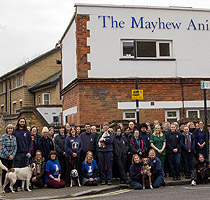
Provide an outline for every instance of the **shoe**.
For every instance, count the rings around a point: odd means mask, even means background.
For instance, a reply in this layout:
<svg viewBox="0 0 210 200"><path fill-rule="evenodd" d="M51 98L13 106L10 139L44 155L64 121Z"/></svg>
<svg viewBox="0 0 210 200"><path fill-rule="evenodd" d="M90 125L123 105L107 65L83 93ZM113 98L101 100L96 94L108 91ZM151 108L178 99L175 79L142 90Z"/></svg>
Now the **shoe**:
<svg viewBox="0 0 210 200"><path fill-rule="evenodd" d="M112 185L112 182L108 182L108 185Z"/></svg>
<svg viewBox="0 0 210 200"><path fill-rule="evenodd" d="M179 182L181 179L181 177L179 176L176 178Z"/></svg>
<svg viewBox="0 0 210 200"><path fill-rule="evenodd" d="M176 181L177 180L176 177L173 177L173 181Z"/></svg>
<svg viewBox="0 0 210 200"><path fill-rule="evenodd" d="M191 182L191 186L196 186L196 183L193 179Z"/></svg>
<svg viewBox="0 0 210 200"><path fill-rule="evenodd" d="M101 185L105 185L106 183L105 182L101 182Z"/></svg>
<svg viewBox="0 0 210 200"><path fill-rule="evenodd" d="M66 182L66 187L70 187L70 183Z"/></svg>

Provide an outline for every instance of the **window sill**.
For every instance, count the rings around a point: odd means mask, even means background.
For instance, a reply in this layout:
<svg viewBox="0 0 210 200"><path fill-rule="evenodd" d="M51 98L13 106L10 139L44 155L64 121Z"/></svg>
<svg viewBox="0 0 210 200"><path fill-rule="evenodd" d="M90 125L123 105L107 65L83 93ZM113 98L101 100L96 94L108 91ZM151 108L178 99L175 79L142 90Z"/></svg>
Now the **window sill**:
<svg viewBox="0 0 210 200"><path fill-rule="evenodd" d="M122 61L124 60L127 61L176 61L176 59L174 58L121 58L118 60Z"/></svg>

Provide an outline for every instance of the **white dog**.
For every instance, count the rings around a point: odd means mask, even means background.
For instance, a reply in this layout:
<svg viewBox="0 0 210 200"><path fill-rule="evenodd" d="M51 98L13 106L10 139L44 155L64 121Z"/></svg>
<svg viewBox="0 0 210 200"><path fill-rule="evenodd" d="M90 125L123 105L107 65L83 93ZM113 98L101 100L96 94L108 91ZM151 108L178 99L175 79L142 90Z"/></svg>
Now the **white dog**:
<svg viewBox="0 0 210 200"><path fill-rule="evenodd" d="M26 180L26 189L30 192L31 190L29 188L30 179L31 179L33 172L35 169L35 165L34 163L26 167L22 168L13 168L8 170L5 177L5 181L3 187L3 192L5 187L10 181L10 189L14 194L13 186L16 182L17 180L21 180L22 182L22 191L24 191L24 183Z"/></svg>
<svg viewBox="0 0 210 200"><path fill-rule="evenodd" d="M70 187L74 186L73 185L73 179L77 179L78 185L80 188L81 186L78 173L76 169L73 169L71 172L71 173L70 177L71 175L70 179L71 177L71 182Z"/></svg>
<svg viewBox="0 0 210 200"><path fill-rule="evenodd" d="M6 171L8 171L8 168L5 166L3 164L0 159L0 168Z"/></svg>
<svg viewBox="0 0 210 200"><path fill-rule="evenodd" d="M100 139L104 139L110 136L110 135L107 130L106 133L105 131ZM99 140L98 145L100 148L105 148L106 146L104 142L100 142Z"/></svg>

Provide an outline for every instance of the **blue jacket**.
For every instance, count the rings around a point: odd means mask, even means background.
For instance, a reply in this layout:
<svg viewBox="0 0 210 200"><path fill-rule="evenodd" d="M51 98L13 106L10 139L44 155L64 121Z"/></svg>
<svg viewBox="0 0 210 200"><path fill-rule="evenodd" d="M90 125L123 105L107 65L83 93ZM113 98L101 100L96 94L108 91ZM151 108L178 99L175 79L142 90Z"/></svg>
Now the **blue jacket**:
<svg viewBox="0 0 210 200"><path fill-rule="evenodd" d="M188 147L186 145L186 135L184 134L182 138L182 142L183 146L182 145L183 149L182 147L183 152L188 152L188 150L190 150L192 150L190 151L194 153L195 149L195 138L192 133L189 133L191 144L191 145L190 149L188 149Z"/></svg>
<svg viewBox="0 0 210 200"><path fill-rule="evenodd" d="M147 151L150 149L150 134L149 134L146 132L140 132L140 133L139 137L143 139L143 140L146 145Z"/></svg>
<svg viewBox="0 0 210 200"><path fill-rule="evenodd" d="M105 138L104 142L106 146L107 147L103 148L98 147L98 150L98 151L103 152L112 152L113 150L113 140L114 136L112 132L109 132L110 136L106 138ZM98 143L103 134L104 133L101 133L98 138L97 141L97 147L98 145Z"/></svg>
<svg viewBox="0 0 210 200"><path fill-rule="evenodd" d="M71 137L67 136L65 140L65 155L66 157L70 157L73 153L77 153L78 158L80 155L80 153L82 149L82 141L80 137L81 136L75 137Z"/></svg>
<svg viewBox="0 0 210 200"><path fill-rule="evenodd" d="M142 183L142 172L141 174L142 166L142 162L138 163L133 163L130 167L130 176L129 183L133 182L137 182Z"/></svg>
<svg viewBox="0 0 210 200"><path fill-rule="evenodd" d="M165 138L166 136L166 152L169 153L174 153L173 150L173 149L177 148L178 150L178 152L176 153L181 153L182 144L182 140L183 136L182 137L181 133L176 131L172 133L170 130L166 135Z"/></svg>
<svg viewBox="0 0 210 200"><path fill-rule="evenodd" d="M31 155L32 151L32 141L30 132L28 130L24 130L20 129L19 130L15 130L14 133L15 138L16 136L17 146L17 154L15 155L22 153L26 153L24 154L30 153Z"/></svg>
<svg viewBox="0 0 210 200"><path fill-rule="evenodd" d="M159 176L160 176L164 177L165 175L163 170L161 166L161 162L159 158L157 157L156 157L153 159L149 158L149 163L151 167L151 169L152 177L155 178Z"/></svg>

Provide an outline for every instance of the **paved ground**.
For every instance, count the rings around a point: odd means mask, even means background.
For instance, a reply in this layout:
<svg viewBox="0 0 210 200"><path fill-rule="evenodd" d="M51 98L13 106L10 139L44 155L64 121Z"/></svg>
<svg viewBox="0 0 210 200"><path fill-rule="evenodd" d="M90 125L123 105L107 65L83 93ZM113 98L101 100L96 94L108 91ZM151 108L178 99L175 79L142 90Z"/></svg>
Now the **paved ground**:
<svg viewBox="0 0 210 200"><path fill-rule="evenodd" d="M34 189L30 192L22 192L22 191L14 193L7 193L3 194L1 188L0 195L0 199L17 199L15 200L21 199L21 200L25 199L29 200L29 199L33 200L37 199L41 200L42 199L57 199L75 197L86 195L96 194L109 191L118 190L121 188L128 188L128 186L124 185L120 186L118 182L113 182L113 186L104 185L100 185L96 187L91 187L83 186L81 187L75 186L71 188L51 189L47 188L39 189ZM182 185L190 185L190 180L187 180L183 177L181 181L173 181L171 178L167 178L165 182L167 186ZM174 187L178 187L180 186L176 186ZM153 190L156 191L158 190Z"/></svg>

